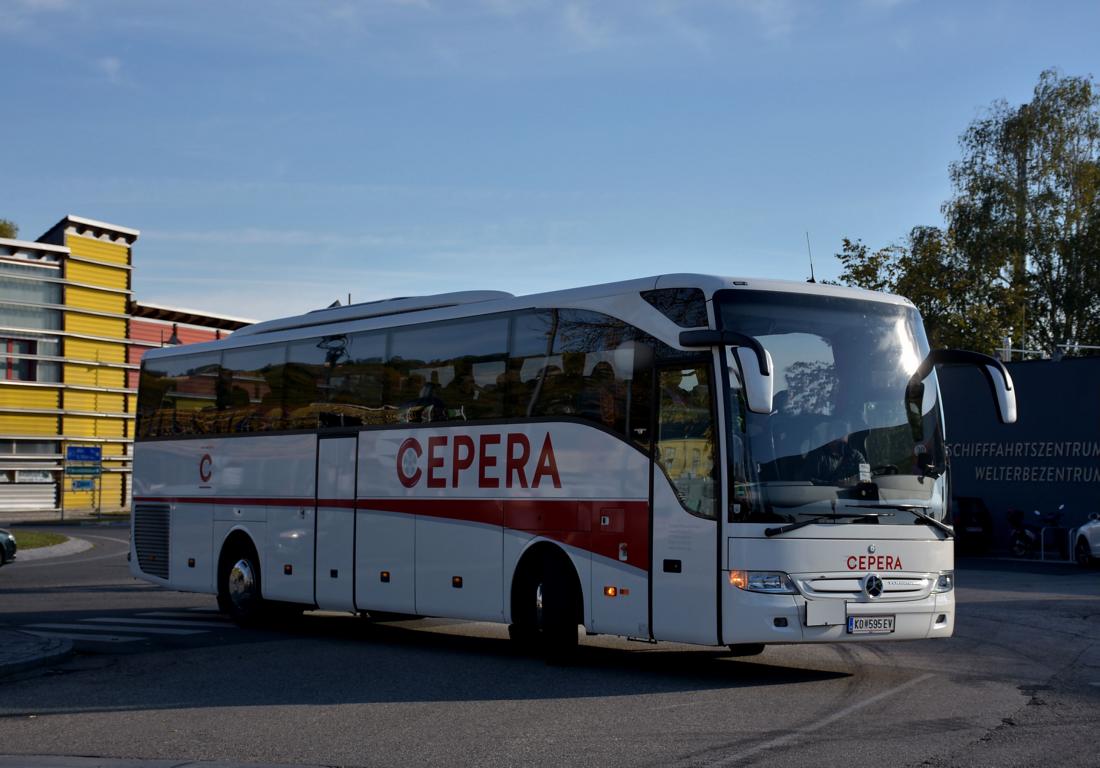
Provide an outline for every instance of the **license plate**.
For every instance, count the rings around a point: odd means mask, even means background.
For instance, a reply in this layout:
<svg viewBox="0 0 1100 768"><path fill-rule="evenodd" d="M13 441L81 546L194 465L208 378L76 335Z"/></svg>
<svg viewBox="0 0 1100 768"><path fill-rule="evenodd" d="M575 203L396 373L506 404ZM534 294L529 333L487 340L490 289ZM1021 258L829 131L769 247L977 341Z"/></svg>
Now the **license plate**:
<svg viewBox="0 0 1100 768"><path fill-rule="evenodd" d="M848 616L847 625L847 633L852 634L888 634L894 632L895 620L895 615L882 615L880 616Z"/></svg>

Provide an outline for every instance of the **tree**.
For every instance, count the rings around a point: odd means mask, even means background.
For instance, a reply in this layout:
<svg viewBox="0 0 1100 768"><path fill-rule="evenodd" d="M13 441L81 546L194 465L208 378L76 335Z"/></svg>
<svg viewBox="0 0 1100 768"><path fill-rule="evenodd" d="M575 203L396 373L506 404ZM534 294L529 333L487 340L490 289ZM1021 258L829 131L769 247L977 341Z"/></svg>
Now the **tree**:
<svg viewBox="0 0 1100 768"><path fill-rule="evenodd" d="M1016 344L1053 353L1060 343L1100 343L1100 93L1091 78L1067 77L1050 70L1042 72L1030 102L1014 107L1002 100L994 103L986 115L972 122L960 138L962 158L949 166L954 195L942 207L946 227L915 227L903 244L872 252L858 241L845 240L840 259L845 266L841 278L847 284L891 290L909 296L923 312L933 344L951 344L986 350L998 348L1004 335L1013 335Z"/></svg>
<svg viewBox="0 0 1100 768"><path fill-rule="evenodd" d="M1002 100L994 104L987 116L973 122L961 139L964 157L950 167L955 197L944 206L945 217L960 249L973 262L988 262L1000 270L1000 279L1008 288L1009 318L1024 346L1052 351L1062 342L1100 339L1100 254L1097 225L1100 220L1100 93L1090 78L1060 76L1055 70L1042 72L1031 101L1014 108Z"/></svg>
<svg viewBox="0 0 1100 768"><path fill-rule="evenodd" d="M18 233L18 226L13 222L9 220L0 218L0 238L4 238L13 239L17 237Z"/></svg>

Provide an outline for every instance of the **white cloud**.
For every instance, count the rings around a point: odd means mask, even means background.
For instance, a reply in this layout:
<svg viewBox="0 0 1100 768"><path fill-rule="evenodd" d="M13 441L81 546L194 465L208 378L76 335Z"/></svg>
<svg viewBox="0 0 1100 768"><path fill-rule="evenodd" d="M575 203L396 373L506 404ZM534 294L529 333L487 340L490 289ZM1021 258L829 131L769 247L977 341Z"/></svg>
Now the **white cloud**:
<svg viewBox="0 0 1100 768"><path fill-rule="evenodd" d="M111 83L117 85L122 83L122 61L116 57L109 56L98 59L95 63L97 68L106 78Z"/></svg>
<svg viewBox="0 0 1100 768"><path fill-rule="evenodd" d="M563 12L563 19L565 28L570 38L578 48L589 50L594 50L607 47L613 40L614 34L609 22L597 20L593 15L591 7L587 3L571 2L565 8Z"/></svg>
<svg viewBox="0 0 1100 768"><path fill-rule="evenodd" d="M797 15L797 3L793 0L734 0L735 7L748 14L754 18L764 36L770 39L780 39L789 37L793 30Z"/></svg>
<svg viewBox="0 0 1100 768"><path fill-rule="evenodd" d="M342 248L406 247L414 244L402 235L349 234L319 231L250 228L224 230L146 230L143 234L146 241L155 240L206 245L235 246L284 246L303 247L319 245Z"/></svg>
<svg viewBox="0 0 1100 768"><path fill-rule="evenodd" d="M0 2L0 33L25 33L31 28L33 19L37 15L43 13L54 13L68 10L71 6L71 0L9 0L5 2Z"/></svg>

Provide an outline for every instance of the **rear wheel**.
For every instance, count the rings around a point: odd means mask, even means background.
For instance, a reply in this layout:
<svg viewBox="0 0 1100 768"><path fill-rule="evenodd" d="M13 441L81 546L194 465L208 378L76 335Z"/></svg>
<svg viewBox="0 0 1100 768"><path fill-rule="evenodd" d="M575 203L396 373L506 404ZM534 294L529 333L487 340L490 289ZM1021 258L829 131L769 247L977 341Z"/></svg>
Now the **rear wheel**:
<svg viewBox="0 0 1100 768"><path fill-rule="evenodd" d="M244 626L254 626L265 616L267 606L262 596L261 586L260 565L254 549L248 547L236 550L223 559L219 575L218 605L221 610L227 614L238 624Z"/></svg>

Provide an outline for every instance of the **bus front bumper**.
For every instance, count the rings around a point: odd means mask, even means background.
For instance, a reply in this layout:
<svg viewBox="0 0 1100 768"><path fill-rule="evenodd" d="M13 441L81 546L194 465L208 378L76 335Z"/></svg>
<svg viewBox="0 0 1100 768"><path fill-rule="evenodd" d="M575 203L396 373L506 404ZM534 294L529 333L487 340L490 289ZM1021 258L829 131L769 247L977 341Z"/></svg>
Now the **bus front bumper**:
<svg viewBox="0 0 1100 768"><path fill-rule="evenodd" d="M855 601L842 598L817 598L817 602L832 604L813 607L813 616L808 618L808 599L799 594L774 594L746 591L725 582L723 586L722 613L722 644L837 642L864 642L951 637L954 625L954 592L933 593L917 600ZM874 623L874 631L865 631L867 622L858 622L864 626L851 626L848 617L879 617L884 621Z"/></svg>

